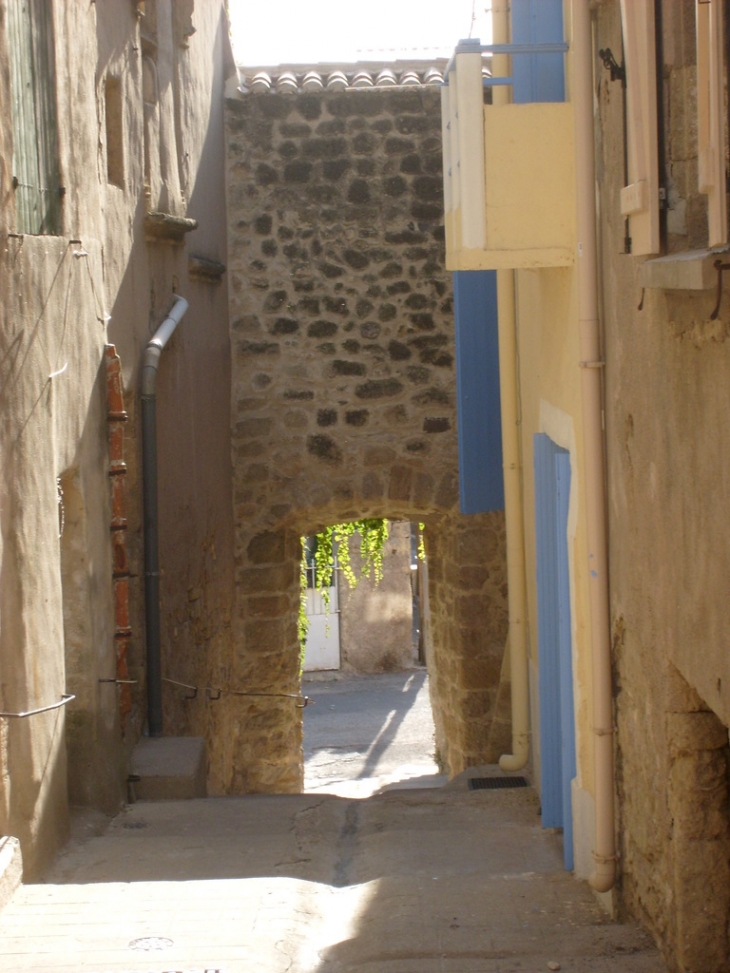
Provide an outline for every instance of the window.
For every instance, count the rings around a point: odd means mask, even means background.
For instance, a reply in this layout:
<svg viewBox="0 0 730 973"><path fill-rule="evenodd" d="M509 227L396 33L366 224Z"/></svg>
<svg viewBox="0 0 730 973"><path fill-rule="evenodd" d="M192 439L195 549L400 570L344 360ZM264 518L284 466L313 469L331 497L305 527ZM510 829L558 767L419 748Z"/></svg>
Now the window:
<svg viewBox="0 0 730 973"><path fill-rule="evenodd" d="M59 234L61 224L61 193L59 176L53 23L53 8L49 0L8 0L8 34L12 104L13 146L13 171L16 206L16 225L19 232L33 234Z"/></svg>
<svg viewBox="0 0 730 973"><path fill-rule="evenodd" d="M124 189L124 152L122 87L119 79L108 76L105 81L104 90L105 98L106 140L107 164L107 182Z"/></svg>
<svg viewBox="0 0 730 973"><path fill-rule="evenodd" d="M724 88L725 80L724 47L726 43L722 0L696 0L697 54L698 150L699 192L708 196L708 243L711 248L728 243L728 225L726 179L726 166L725 97Z"/></svg>

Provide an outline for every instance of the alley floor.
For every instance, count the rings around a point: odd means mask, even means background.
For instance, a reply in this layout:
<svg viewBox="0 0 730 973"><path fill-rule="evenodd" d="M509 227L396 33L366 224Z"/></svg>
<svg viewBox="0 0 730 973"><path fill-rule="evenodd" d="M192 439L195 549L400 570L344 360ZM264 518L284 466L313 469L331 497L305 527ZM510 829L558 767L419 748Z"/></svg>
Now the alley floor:
<svg viewBox="0 0 730 973"><path fill-rule="evenodd" d="M529 973L560 969L569 973L659 973L666 970L650 939L639 927L612 923L586 885L563 870L559 835L542 829L534 790L469 790L467 777L476 773L499 774L496 768L475 769L444 786L430 787L431 755L409 756L414 704L425 682L390 677L383 682L382 714L370 728L370 743L360 730L348 741L329 737L334 717L350 724L363 699L351 698L347 683L308 687L318 706L317 729L309 733L310 782L326 790L290 796L224 797L130 805L111 822L91 812L76 816L75 834L44 883L22 886L0 916L0 970L15 973L213 973ZM339 763L328 785L324 767L334 751L353 747L352 776L371 793L374 775L390 781L396 771L383 757L401 731L408 787L353 798ZM345 786L345 795L326 791L330 786ZM372 692L378 687L366 680L359 685Z"/></svg>

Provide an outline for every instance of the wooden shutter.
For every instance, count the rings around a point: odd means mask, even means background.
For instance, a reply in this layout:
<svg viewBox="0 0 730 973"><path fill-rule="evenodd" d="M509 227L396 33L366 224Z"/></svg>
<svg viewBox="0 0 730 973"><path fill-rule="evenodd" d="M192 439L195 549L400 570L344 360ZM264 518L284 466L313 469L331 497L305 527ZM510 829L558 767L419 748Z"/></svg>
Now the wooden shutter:
<svg viewBox="0 0 730 973"><path fill-rule="evenodd" d="M60 232L60 196L57 133L57 110L55 92L55 61L53 27L53 9L50 0L8 0L8 38L11 75L13 138L13 173L15 182L16 220L18 232L34 234L56 234Z"/></svg>
<svg viewBox="0 0 730 973"><path fill-rule="evenodd" d="M724 68L723 47L724 41L723 0L696 0L698 129L699 192L708 195L708 243L711 247L725 244L728 240L727 195L726 188L724 102Z"/></svg>
<svg viewBox="0 0 730 973"><path fill-rule="evenodd" d="M657 121L656 50L654 0L621 0L621 8L627 93L628 185L621 191L621 213L629 218L632 253L637 255L656 254L660 250Z"/></svg>

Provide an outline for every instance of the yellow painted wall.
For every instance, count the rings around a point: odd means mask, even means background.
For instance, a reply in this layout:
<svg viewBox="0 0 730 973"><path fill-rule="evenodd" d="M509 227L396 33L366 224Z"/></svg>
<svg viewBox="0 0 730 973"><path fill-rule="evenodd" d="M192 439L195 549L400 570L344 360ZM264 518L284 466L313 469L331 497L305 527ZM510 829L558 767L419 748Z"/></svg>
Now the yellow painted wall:
<svg viewBox="0 0 730 973"><path fill-rule="evenodd" d="M516 296L525 532L528 634L531 675L538 673L538 631L536 574L535 491L533 460L533 438L536 433L546 433L558 445L569 451L571 464L571 494L569 516L569 542L576 734L577 788L592 795L594 787L594 769L590 627L590 610L588 597L587 550L582 445L583 436L580 381L576 274L572 267L516 272ZM589 808L584 816L574 810L574 827L577 872L581 874L590 870L589 856L593 841L593 818ZM536 721L538 688L535 683L531 688L533 720L532 733L535 774L538 783L540 768L539 725Z"/></svg>

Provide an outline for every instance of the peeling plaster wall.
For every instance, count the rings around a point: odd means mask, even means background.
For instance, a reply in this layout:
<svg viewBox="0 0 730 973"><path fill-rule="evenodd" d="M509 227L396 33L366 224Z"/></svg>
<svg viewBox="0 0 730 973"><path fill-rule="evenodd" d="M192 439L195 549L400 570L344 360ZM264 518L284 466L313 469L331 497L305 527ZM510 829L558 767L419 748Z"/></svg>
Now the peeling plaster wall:
<svg viewBox="0 0 730 973"><path fill-rule="evenodd" d="M435 645L433 694L439 749L453 773L471 761L493 759L501 752L488 744L506 632L503 513L464 517L458 511L453 309L450 275L444 269L439 90L427 88L288 94L248 95L227 100L227 166L231 307L233 445L237 604L234 613L234 652L219 661L221 675L242 691L298 693L299 684L297 633L299 536L338 521L367 517L425 521L435 588L431 603ZM212 757L213 775L224 790L297 790L301 785L301 714L292 700L240 697L217 710L229 731ZM494 539L462 561L459 543L470 533ZM470 576L459 574L463 562L481 569Z"/></svg>
<svg viewBox="0 0 730 973"><path fill-rule="evenodd" d="M228 640L232 573L229 419L229 356L226 280L203 280L188 273L191 254L226 263L222 141L223 75L232 65L222 4L148 0L142 17L134 3L52 4L56 61L56 103L63 198L61 236L16 236L12 123L7 111L0 123L0 375L2 379L0 418L0 709L18 711L50 703L66 691L78 697L65 709L20 720L0 720L0 832L20 837L27 878L39 875L67 834L69 800L114 812L126 796L127 759L146 718L140 449L138 423L138 365L144 345L167 312L177 291L188 297L191 309L166 350L158 380L158 404L164 671L189 681L206 679L205 651ZM126 393L126 480L132 640L129 658L134 707L122 734L116 686L98 681L115 675L109 456L104 346L114 341L123 364ZM181 245L145 242L145 211L163 206L174 214L198 218L200 227ZM205 709L192 710L172 692L165 699L167 731L204 733L209 725ZM158 137L152 145L142 58L150 55L150 22L155 19L157 100L152 109ZM0 103L10 105L6 3L0 1Z"/></svg>
<svg viewBox="0 0 730 973"><path fill-rule="evenodd" d="M726 528L730 456L726 420L730 407L730 316L727 287L718 321L708 320L715 301L715 291L646 290L641 310L640 259L621 254L625 226L618 210L623 168L622 90L597 66L599 123L597 150L606 351L606 412L610 502L611 600L616 697L620 864L619 893L622 910L647 921L673 970L705 971L727 969L730 958L727 930L730 907L727 726L730 722L730 620L727 609L727 578L730 571L730 534ZM694 4L661 3L663 17L665 146L669 202L666 218L666 252L682 252L707 245L706 200L697 192L697 168ZM596 46L621 51L620 10L618 0L598 5Z"/></svg>

